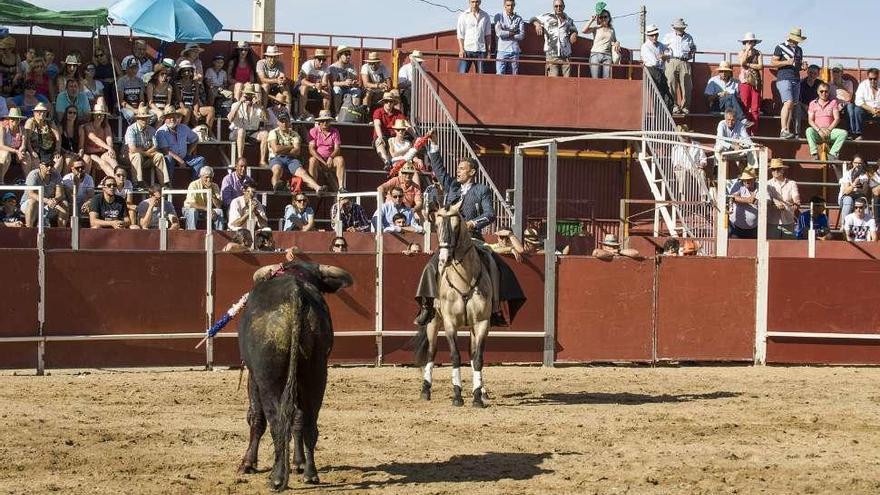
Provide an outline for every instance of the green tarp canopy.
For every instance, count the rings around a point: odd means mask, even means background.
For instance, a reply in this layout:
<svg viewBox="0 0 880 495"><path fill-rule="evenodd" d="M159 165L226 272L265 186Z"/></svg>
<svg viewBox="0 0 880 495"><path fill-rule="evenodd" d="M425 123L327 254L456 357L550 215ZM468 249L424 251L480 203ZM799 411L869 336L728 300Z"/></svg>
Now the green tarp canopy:
<svg viewBox="0 0 880 495"><path fill-rule="evenodd" d="M64 11L54 11L39 7L21 0L0 0L0 25L37 26L50 29L80 31L95 31L100 27L109 25L107 8L88 10Z"/></svg>

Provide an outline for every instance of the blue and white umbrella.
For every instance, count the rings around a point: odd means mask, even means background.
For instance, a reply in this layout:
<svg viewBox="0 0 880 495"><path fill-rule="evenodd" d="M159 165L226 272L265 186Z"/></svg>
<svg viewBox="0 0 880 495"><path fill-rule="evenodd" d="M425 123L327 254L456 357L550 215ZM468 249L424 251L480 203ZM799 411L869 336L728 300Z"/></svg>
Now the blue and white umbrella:
<svg viewBox="0 0 880 495"><path fill-rule="evenodd" d="M193 0L122 0L109 7L109 17L116 21L120 21L124 23L136 32L169 42L183 42L206 43L210 42L215 34L223 28L222 24L207 8Z"/></svg>

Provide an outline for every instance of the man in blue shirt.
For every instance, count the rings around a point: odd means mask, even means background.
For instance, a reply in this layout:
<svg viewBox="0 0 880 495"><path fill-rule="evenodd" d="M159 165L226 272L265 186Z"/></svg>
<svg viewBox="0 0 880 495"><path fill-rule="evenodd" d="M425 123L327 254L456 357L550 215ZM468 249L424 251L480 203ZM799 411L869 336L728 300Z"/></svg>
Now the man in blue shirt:
<svg viewBox="0 0 880 495"><path fill-rule="evenodd" d="M800 28L793 28L788 34L786 42L776 46L773 56L772 67L777 69L777 78L776 85L783 103L780 115L781 130L780 137L792 140L796 135L790 131L793 110L799 101L800 85L800 72L806 68L803 58L803 53L799 43L805 40Z"/></svg>
<svg viewBox="0 0 880 495"><path fill-rule="evenodd" d="M91 108L88 98L85 93L80 91L80 84L78 80L73 78L68 78L66 84L66 91L59 93L56 99L55 110L56 119L60 122L64 118L67 107L72 105L77 108L78 116L78 121L83 122L88 121L91 117Z"/></svg>
<svg viewBox="0 0 880 495"><path fill-rule="evenodd" d="M376 212L374 229L380 229L384 232L410 232L421 233L425 231L417 222L414 215L414 211L403 203L404 193L403 189L398 186L394 186L390 191L391 201L385 201ZM403 221L403 225L399 225L397 219L402 216Z"/></svg>
<svg viewBox="0 0 880 495"><path fill-rule="evenodd" d="M508 66L510 74L514 75L518 74L518 61L521 50L519 44L524 39L525 31L522 18L514 12L515 0L504 0L504 12L496 14L493 23L496 36L496 74L501 75L508 73Z"/></svg>
<svg viewBox="0 0 880 495"><path fill-rule="evenodd" d="M199 140L198 136L187 125L180 123L181 115L174 109L169 109L163 115L164 124L156 132L155 137L156 143L166 162L169 178L176 166L189 166L192 170L194 179L199 179L199 171L205 164L205 158L194 154Z"/></svg>
<svg viewBox="0 0 880 495"><path fill-rule="evenodd" d="M807 239L811 224L816 233L816 238L820 240L826 240L830 234L828 218L825 212L825 199L819 196L815 196L810 199L811 209L803 212L799 215L795 230L797 238L801 240Z"/></svg>

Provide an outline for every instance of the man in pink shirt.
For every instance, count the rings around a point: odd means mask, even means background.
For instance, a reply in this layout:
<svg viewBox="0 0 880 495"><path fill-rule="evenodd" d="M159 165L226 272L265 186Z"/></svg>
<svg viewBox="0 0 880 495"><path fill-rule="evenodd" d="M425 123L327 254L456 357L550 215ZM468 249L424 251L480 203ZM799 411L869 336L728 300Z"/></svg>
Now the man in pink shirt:
<svg viewBox="0 0 880 495"><path fill-rule="evenodd" d="M390 193L393 188L398 187L403 190L404 195L403 204L415 211L417 215L420 213L422 205L422 194L420 186L413 180L416 170L412 163L408 162L400 169L399 174L379 186L377 190L385 196L386 202L391 200Z"/></svg>
<svg viewBox="0 0 880 495"><path fill-rule="evenodd" d="M331 126L331 122L335 120L329 110L321 110L319 117L315 119L316 125L309 132L309 173L320 184L326 184L325 175L331 171L335 170L336 182L336 190L341 193L347 192L344 186L345 182L345 165L341 150L341 141L339 131Z"/></svg>
<svg viewBox="0 0 880 495"><path fill-rule="evenodd" d="M840 150L847 138L847 131L836 127L840 122L839 104L830 94L829 85L823 82L819 85L817 90L818 98L810 102L808 109L808 120L809 126L806 130L806 138L808 142L810 153L814 159L818 159L818 143L831 143L831 148L827 156L828 160L838 160Z"/></svg>

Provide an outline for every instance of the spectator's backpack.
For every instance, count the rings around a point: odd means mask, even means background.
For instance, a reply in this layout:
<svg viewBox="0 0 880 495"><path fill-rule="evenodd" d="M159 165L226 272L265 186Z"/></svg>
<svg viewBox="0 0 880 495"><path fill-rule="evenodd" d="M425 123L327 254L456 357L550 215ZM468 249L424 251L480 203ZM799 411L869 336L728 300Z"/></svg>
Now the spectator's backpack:
<svg viewBox="0 0 880 495"><path fill-rule="evenodd" d="M361 123L366 121L368 111L366 105L355 105L347 101L341 106L337 119L338 122L349 123Z"/></svg>

